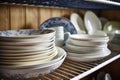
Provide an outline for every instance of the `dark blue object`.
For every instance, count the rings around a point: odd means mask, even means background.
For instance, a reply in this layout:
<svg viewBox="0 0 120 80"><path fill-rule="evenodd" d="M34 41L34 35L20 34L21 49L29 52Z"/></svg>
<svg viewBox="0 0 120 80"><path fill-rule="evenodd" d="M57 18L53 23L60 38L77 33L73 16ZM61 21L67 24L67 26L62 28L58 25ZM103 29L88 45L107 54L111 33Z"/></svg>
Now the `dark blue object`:
<svg viewBox="0 0 120 80"><path fill-rule="evenodd" d="M12 4L12 3L16 4L14 3L19 4L26 4L31 5L44 6L57 7L68 8L83 9L117 9L118 10L119 9L120 11L120 6L116 6L107 4L103 4L97 3L89 2L82 0L0 0L0 3L5 3ZM120 0L115 0L116 2L120 2Z"/></svg>

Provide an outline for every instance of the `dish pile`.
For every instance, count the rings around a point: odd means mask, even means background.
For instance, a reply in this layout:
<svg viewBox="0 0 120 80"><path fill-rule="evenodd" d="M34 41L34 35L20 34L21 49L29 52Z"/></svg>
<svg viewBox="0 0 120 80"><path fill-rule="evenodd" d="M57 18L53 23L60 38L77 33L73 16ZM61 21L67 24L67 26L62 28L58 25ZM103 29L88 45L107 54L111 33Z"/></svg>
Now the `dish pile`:
<svg viewBox="0 0 120 80"><path fill-rule="evenodd" d="M109 37L107 36L89 35L87 34L71 34L73 35L69 35L69 37L67 41L66 42L65 49L68 53L68 58L75 61L95 61L103 58L109 55L111 52L107 47L107 44L109 40Z"/></svg>
<svg viewBox="0 0 120 80"><path fill-rule="evenodd" d="M120 53L120 48L119 50L120 46L120 30L115 30L113 33L113 37L111 41L109 42L109 46L111 50L119 51Z"/></svg>
<svg viewBox="0 0 120 80"><path fill-rule="evenodd" d="M64 50L60 48L55 46L55 31L51 29L37 30L31 29L27 29L25 30L16 30L0 31L0 53L1 51L0 58L0 71L1 77L13 78L17 78L17 79L21 78L25 78L36 77L40 75L43 75L49 73L54 70L58 68L63 62L66 56L66 54Z"/></svg>

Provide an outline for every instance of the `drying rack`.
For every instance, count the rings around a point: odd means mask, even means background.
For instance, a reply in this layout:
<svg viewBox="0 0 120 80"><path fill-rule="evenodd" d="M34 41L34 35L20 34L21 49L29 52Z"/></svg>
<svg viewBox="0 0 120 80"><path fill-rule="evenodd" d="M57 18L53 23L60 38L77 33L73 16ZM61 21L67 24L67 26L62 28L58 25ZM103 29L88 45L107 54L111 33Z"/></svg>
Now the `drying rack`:
<svg viewBox="0 0 120 80"><path fill-rule="evenodd" d="M103 59L95 62L78 62L72 61L68 59L65 60L61 67L60 67L56 70L51 73L44 76L41 76L37 78L33 79L28 79L31 80L79 80L94 72L110 63L120 58L120 56L119 52L112 52L111 55L110 55Z"/></svg>

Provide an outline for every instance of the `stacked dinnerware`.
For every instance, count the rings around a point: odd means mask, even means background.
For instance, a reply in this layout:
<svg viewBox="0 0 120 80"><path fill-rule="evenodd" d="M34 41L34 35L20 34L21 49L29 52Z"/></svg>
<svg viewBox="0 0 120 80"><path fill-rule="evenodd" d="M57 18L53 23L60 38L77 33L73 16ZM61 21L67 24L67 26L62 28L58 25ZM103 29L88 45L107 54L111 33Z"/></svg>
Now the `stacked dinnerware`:
<svg viewBox="0 0 120 80"><path fill-rule="evenodd" d="M109 41L109 37L107 36L96 35L80 34L68 34L68 38L65 45L65 49L68 53L68 58L75 61L95 61L103 58L109 55L111 52L107 47L107 42Z"/></svg>
<svg viewBox="0 0 120 80"><path fill-rule="evenodd" d="M24 78L37 77L37 76L46 74L56 69L61 65L64 60L66 56L66 54L64 50L60 48L55 46L55 31L52 29L37 30L31 29L28 29L24 30L14 30L0 31L0 67L0 77L17 78Z"/></svg>
<svg viewBox="0 0 120 80"><path fill-rule="evenodd" d="M109 43L109 47L111 50L118 51L120 52L120 48L119 50L120 44L120 30L114 30L113 32L111 41Z"/></svg>

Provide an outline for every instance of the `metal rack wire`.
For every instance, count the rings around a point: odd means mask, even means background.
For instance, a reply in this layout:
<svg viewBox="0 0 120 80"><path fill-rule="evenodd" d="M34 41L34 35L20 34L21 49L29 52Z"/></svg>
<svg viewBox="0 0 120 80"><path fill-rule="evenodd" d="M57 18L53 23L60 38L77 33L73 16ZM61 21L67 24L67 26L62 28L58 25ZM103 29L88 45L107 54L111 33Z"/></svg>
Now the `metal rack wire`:
<svg viewBox="0 0 120 80"><path fill-rule="evenodd" d="M34 80L78 80L92 73L93 72L94 72L99 69L112 62L119 58L120 58L120 54L116 52L112 52L112 54L105 58L101 60L94 62L77 62L66 59L62 66L53 72L44 76L41 76L38 78Z"/></svg>
<svg viewBox="0 0 120 80"><path fill-rule="evenodd" d="M65 60L61 67L60 67L56 70L52 72L49 74L42 76L37 77L39 78L24 79L27 80L79 80L94 72L110 63L120 58L120 56L119 52L112 52L111 55L110 55L105 58L104 59L93 62L78 62L72 61L68 59ZM0 79L3 80L8 80L6 79Z"/></svg>

